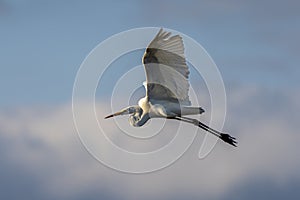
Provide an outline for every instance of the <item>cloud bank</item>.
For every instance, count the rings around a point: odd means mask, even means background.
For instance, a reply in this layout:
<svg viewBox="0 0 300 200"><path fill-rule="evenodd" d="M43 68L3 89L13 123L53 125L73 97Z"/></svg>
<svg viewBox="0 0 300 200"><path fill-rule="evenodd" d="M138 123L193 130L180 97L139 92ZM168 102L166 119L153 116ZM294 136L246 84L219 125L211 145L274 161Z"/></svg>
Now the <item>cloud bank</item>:
<svg viewBox="0 0 300 200"><path fill-rule="evenodd" d="M300 140L300 136L297 132L299 115L297 111L299 107L299 97L291 92L280 93L273 91L265 91L254 88L242 88L228 91L228 107L227 120L224 129L237 137L239 142L238 148L233 148L219 141L210 155L202 160L198 160L197 155L205 132L199 130L199 134L190 148L179 160L169 167L154 173L135 175L117 172L104 166L89 155L81 143L74 127L72 116L71 103L59 106L39 108L21 108L0 113L0 126L1 188L0 199L17 199L25 197L25 199L51 199L55 198L64 199L142 199L215 199L254 198L263 199L269 197L276 199L282 196L299 197L299 192L295 189L300 183L300 163L298 147ZM119 130L110 121L105 128L109 130L114 138L118 138ZM98 116L105 116L107 111L100 111ZM110 106L100 102L99 107Z"/></svg>

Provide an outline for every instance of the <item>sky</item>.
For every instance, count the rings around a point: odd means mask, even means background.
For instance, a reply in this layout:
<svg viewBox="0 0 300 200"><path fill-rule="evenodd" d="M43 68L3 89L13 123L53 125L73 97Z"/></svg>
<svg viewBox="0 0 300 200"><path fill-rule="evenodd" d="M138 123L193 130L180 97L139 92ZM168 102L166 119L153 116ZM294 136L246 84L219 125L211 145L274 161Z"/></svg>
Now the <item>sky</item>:
<svg viewBox="0 0 300 200"><path fill-rule="evenodd" d="M0 199L7 199L129 199L284 199L300 199L300 155L297 147L300 141L299 128L300 95L299 68L300 2L291 0L241 1L228 0L222 1L90 1L0 0L0 94ZM198 160L197 154L205 133L201 130L192 145L182 157L169 167L156 172L138 175L118 172L103 165L92 157L83 146L77 134L72 115L72 91L77 71L85 58L100 42L117 33L139 27L163 27L173 29L188 35L202 45L217 65L224 82L227 99L227 110L224 129L238 138L239 146L234 149L219 141L206 159ZM105 116L111 103L108 94L99 92L98 115ZM104 125L114 141L122 145L124 141L118 137L119 131L111 120ZM142 53L138 52L128 55L124 60L129 65L135 65L140 62ZM208 121L210 110L209 96L205 93L202 101L207 113L203 120ZM169 122L167 131L176 128L176 122ZM203 81L197 82L191 73L193 83L201 85ZM169 139L168 135L159 139L163 142Z"/></svg>

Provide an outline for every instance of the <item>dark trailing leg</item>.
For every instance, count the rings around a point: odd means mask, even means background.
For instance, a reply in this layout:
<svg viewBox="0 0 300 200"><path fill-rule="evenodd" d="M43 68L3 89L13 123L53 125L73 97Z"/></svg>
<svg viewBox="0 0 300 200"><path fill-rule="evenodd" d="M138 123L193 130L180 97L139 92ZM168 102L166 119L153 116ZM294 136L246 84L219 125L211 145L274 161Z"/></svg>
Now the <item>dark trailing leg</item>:
<svg viewBox="0 0 300 200"><path fill-rule="evenodd" d="M236 147L237 141L236 143L236 138L233 137L228 134L222 133L221 133L219 137L221 139L225 142L230 144Z"/></svg>
<svg viewBox="0 0 300 200"><path fill-rule="evenodd" d="M232 145L236 147L237 145L237 143L236 138L233 137L228 134L224 133L222 133L216 130L211 128L203 123L195 119L184 117L173 117L169 119L173 119L180 120L186 122L191 123L201 128L218 137L225 142Z"/></svg>

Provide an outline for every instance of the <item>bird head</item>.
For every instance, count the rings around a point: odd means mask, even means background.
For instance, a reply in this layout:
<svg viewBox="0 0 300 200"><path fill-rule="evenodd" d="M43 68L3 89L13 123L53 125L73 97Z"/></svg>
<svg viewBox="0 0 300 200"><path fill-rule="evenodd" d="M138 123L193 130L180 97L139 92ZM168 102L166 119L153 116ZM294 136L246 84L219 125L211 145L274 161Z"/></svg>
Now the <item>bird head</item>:
<svg viewBox="0 0 300 200"><path fill-rule="evenodd" d="M138 112L139 107L137 106L131 106L129 107L128 107L124 109L123 109L120 111L113 114L109 115L104 118L105 119L121 115L133 114L133 115Z"/></svg>

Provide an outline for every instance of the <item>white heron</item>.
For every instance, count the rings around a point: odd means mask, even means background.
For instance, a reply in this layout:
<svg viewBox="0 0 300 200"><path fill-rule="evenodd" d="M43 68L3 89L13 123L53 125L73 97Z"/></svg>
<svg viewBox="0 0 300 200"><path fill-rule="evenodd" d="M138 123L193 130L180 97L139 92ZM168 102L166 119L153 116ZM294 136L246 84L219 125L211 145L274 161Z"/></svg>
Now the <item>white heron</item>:
<svg viewBox="0 0 300 200"><path fill-rule="evenodd" d="M138 105L128 107L120 111L105 117L105 119L116 116L130 114L129 121L132 126L138 127L142 126L151 118L163 118L179 120L193 124L218 137L224 141L236 147L236 142L235 138L226 133L222 133L211 128L198 120L183 116L189 115L202 114L205 110L200 107L191 107L191 103L188 96L189 86L188 78L189 74L189 71L184 54L184 47L182 39L180 35L171 36L171 33L165 31L161 28L155 37L147 47L142 60L146 74L146 81L144 84L146 91L146 96L138 101Z"/></svg>

